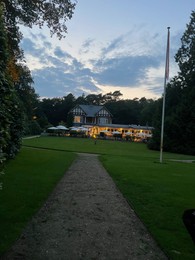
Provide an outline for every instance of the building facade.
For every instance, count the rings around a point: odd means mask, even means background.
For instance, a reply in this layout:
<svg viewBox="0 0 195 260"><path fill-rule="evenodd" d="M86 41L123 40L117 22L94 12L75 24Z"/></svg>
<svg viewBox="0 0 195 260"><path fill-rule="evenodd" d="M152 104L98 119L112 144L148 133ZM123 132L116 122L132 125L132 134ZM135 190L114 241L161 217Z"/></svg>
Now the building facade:
<svg viewBox="0 0 195 260"><path fill-rule="evenodd" d="M106 137L109 138L114 138L115 136L119 136L124 139L130 139L134 141L138 141L147 140L152 137L152 133L153 127L147 126L135 125L131 125L111 124L102 124L104 125L98 124L100 125L93 126L90 130L90 136L95 136L93 137L99 136L101 135Z"/></svg>
<svg viewBox="0 0 195 260"><path fill-rule="evenodd" d="M105 124L111 124L112 122L112 116L110 112L103 106L85 105L78 105L74 107L70 112L73 116L73 122L74 126L80 126L84 124L90 125Z"/></svg>
<svg viewBox="0 0 195 260"><path fill-rule="evenodd" d="M87 129L86 131L87 135L95 138L101 136L105 138L110 139L114 138L117 136L122 138L129 139L128 138L134 141L140 141L147 140L152 137L152 133L153 127L147 126L133 125L112 124L112 114L104 106L84 105L76 105L70 112L73 116L73 126Z"/></svg>

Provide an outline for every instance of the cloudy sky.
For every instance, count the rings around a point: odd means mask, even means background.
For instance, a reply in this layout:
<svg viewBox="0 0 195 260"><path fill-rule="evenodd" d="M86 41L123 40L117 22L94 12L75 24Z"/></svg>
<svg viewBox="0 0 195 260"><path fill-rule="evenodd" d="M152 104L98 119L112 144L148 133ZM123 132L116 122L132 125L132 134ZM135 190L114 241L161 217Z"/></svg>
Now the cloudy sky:
<svg viewBox="0 0 195 260"><path fill-rule="evenodd" d="M65 96L71 93L76 97L83 95L104 93L112 92L116 90L120 90L124 99L132 99L136 97L157 98L162 95L164 78L167 31L167 27L170 26L170 77L176 75L177 71L177 65L174 60L174 56L181 44L180 40L190 20L191 13L194 9L194 0L139 0L135 1L131 0L79 0L72 18L67 24L68 32L65 39L59 40L54 36L51 38L47 28L40 30L34 26L33 29L21 28L24 36L21 46L24 51L27 64L31 71L34 81L34 88L40 97L60 97Z"/></svg>

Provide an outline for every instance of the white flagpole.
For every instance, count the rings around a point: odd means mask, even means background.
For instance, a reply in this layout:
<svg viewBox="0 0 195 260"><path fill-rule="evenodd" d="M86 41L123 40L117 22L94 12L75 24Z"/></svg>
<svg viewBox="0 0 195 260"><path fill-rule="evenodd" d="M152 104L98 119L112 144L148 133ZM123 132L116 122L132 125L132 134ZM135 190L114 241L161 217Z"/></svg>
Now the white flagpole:
<svg viewBox="0 0 195 260"><path fill-rule="evenodd" d="M170 34L170 27L167 27L168 31L167 36L167 41L166 58L165 68L164 85L164 91L163 98L162 115L161 131L161 135L160 150L160 163L162 163L163 159L163 145L164 129L164 125L165 109L165 104L166 92L166 88L167 80L169 77L169 56Z"/></svg>

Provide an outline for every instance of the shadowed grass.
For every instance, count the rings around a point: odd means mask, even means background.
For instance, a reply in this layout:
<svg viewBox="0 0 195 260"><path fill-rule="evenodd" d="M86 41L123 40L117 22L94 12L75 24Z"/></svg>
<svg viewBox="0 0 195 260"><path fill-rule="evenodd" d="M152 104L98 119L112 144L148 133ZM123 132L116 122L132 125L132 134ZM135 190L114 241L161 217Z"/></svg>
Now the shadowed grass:
<svg viewBox="0 0 195 260"><path fill-rule="evenodd" d="M19 235L27 223L35 213L42 205L57 183L61 178L75 157L75 154L71 153L23 148L16 159L9 161L6 167L5 174L3 177L3 188L0 192L0 254L6 250L7 250L10 245Z"/></svg>
<svg viewBox="0 0 195 260"><path fill-rule="evenodd" d="M195 249L190 237L185 228L182 222L182 214L185 209L195 207L195 191L194 187L195 179L195 163L190 164L170 161L170 159L195 160L195 156L190 156L167 153L163 154L164 161L163 165L159 163L159 152L148 150L145 144L125 142L98 140L95 146L94 140L82 138L42 137L40 138L24 140L23 145L73 152L78 152L97 153L101 154L100 158L103 164L123 194L127 199L138 215L145 224L156 240L169 256L172 259L195 259ZM25 155L27 161L33 165L28 154L33 151L27 148L23 150L23 157L17 157L17 160L9 163L8 168L13 175L14 168L14 163L20 160L22 172L28 171L30 176L35 174L26 170L29 166L25 163ZM49 168L51 158L47 159L47 154L64 154L67 161L73 158L68 156L73 154L54 151L39 150L39 155L45 154L45 164ZM63 163L64 157L58 156L53 158L53 162L59 164ZM29 186L27 181L22 186L20 180L17 187L28 186L23 194L28 193ZM44 166L39 172L44 172L44 178L47 178L47 173ZM7 183L12 183L13 178L10 178ZM20 177L25 179L24 173ZM47 197L48 193L42 196ZM12 219L14 222L14 215ZM6 202L10 203L11 200Z"/></svg>
<svg viewBox="0 0 195 260"><path fill-rule="evenodd" d="M159 152L148 150L146 145L141 143L132 143L128 142L101 140L97 140L96 146L94 143L94 139L82 138L64 137L39 137L41 138L27 139L23 140L23 145L28 146L53 149L67 151L78 152L95 153L108 155L127 156L131 158L136 157L145 158L149 158L157 162L159 161ZM191 159L195 160L195 156L191 156L169 153L164 153L164 160L166 161L170 159Z"/></svg>
<svg viewBox="0 0 195 260"><path fill-rule="evenodd" d="M139 156L132 158L125 156L121 157L117 156L102 156L102 163L114 180L116 184L144 223L160 245L169 256L173 259L195 259L195 249L191 239L184 226L182 220L182 215L185 209L191 208L195 208L195 191L194 187L195 179L195 164L180 163L172 162L161 164L153 162L153 158L140 158Z"/></svg>

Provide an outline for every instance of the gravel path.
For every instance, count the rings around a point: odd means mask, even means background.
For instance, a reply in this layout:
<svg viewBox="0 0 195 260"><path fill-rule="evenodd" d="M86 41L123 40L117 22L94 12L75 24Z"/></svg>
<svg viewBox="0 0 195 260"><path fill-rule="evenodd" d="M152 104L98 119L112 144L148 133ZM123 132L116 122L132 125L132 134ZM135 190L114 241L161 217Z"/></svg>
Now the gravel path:
<svg viewBox="0 0 195 260"><path fill-rule="evenodd" d="M83 154L78 154L77 158L57 186L45 204L29 224L20 238L3 259L54 260L101 259L121 260L148 259L167 259L145 228L116 187L112 180L100 163L97 155Z"/></svg>

